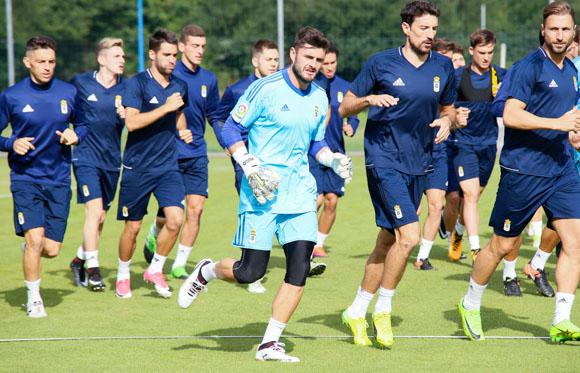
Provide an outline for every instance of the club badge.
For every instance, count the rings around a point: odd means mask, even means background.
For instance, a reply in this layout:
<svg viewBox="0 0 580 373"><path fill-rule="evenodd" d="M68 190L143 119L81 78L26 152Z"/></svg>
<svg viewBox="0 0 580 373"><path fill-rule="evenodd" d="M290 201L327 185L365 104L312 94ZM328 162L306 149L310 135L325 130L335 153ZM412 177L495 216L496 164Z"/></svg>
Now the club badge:
<svg viewBox="0 0 580 373"><path fill-rule="evenodd" d="M440 78L439 76L435 76L433 79L433 90L436 94L437 93L440 91Z"/></svg>
<svg viewBox="0 0 580 373"><path fill-rule="evenodd" d="M205 84L201 86L201 96L204 98L208 97L207 96L207 87Z"/></svg>
<svg viewBox="0 0 580 373"><path fill-rule="evenodd" d="M66 100L64 99L60 101L61 111L62 114L67 114L68 112L68 105Z"/></svg>

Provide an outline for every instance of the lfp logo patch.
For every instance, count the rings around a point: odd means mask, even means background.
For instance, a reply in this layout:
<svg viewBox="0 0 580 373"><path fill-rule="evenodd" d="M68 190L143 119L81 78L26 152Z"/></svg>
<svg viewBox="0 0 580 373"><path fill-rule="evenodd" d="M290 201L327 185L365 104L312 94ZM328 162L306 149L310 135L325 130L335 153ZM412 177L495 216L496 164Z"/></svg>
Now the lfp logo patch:
<svg viewBox="0 0 580 373"><path fill-rule="evenodd" d="M240 122L244 117L247 113L248 109L248 105L245 103L241 103L236 109L232 115L233 119L237 121L235 122Z"/></svg>

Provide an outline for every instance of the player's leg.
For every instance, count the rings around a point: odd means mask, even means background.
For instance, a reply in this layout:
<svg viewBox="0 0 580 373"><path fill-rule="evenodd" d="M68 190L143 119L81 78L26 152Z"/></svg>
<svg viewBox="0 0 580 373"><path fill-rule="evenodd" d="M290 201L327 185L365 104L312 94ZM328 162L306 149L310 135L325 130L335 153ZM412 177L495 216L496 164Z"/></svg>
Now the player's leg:
<svg viewBox="0 0 580 373"><path fill-rule="evenodd" d="M41 257L44 245L44 227L39 227L27 230L24 234L25 242L25 247L22 258L23 262L24 279L27 292L27 316L35 318L46 317L43 301L40 294L41 270Z"/></svg>
<svg viewBox="0 0 580 373"><path fill-rule="evenodd" d="M470 248L472 252L480 250L479 232L479 218L478 205L480 196L484 189L480 187L479 177L466 180L460 182L463 193L463 219L468 236Z"/></svg>
<svg viewBox="0 0 580 373"><path fill-rule="evenodd" d="M319 217L318 226L317 242L314 249L313 255L316 257L324 257L328 255L324 249L324 244L336 219L336 215L338 200L339 198L337 194L333 193L325 193L322 197L323 201L322 206L322 210Z"/></svg>
<svg viewBox="0 0 580 373"><path fill-rule="evenodd" d="M159 208L156 215L155 219L149 227L145 241L143 251L144 258L147 263L151 263L152 259L157 247L157 238L159 234L165 223L165 217L163 209Z"/></svg>
<svg viewBox="0 0 580 373"><path fill-rule="evenodd" d="M98 249L100 234L104 221L106 212L103 208L103 201L101 197L85 202L85 221L83 229L83 244L84 254L88 275L88 287L94 291L100 291L104 290L105 286L100 274L98 255ZM72 262L70 267L73 267Z"/></svg>
<svg viewBox="0 0 580 373"><path fill-rule="evenodd" d="M522 242L522 236L520 235L516 241L513 248L502 260L504 266L503 271L502 277L504 286L504 294L507 296L520 296L522 295L520 286L520 282L515 270L517 258L518 258Z"/></svg>
<svg viewBox="0 0 580 373"><path fill-rule="evenodd" d="M437 189L427 189L426 193L428 204L428 214L424 224L423 235L415 264L415 268L421 270L429 270L433 268L429 261L430 252L432 248L440 223L441 215L441 211L443 207L443 200L445 196L445 190Z"/></svg>
<svg viewBox="0 0 580 373"><path fill-rule="evenodd" d="M547 227L545 227L541 236L541 242L534 255L524 268L524 273L529 279L533 280L539 294L548 297L552 297L556 295L547 277L547 273L545 270L545 266L552 252L559 243L560 239L558 235L549 222Z"/></svg>
<svg viewBox="0 0 580 373"><path fill-rule="evenodd" d="M528 226L527 235L533 238L533 248L538 250L542 237L543 209L540 207L536 212L529 225Z"/></svg>
<svg viewBox="0 0 580 373"><path fill-rule="evenodd" d="M186 195L185 200L186 204L185 211L185 219L181 233L176 257L172 267L171 275L175 278L185 278L189 275L186 270L186 264L200 229L201 217L203 210L206 197L207 196L191 194L192 195Z"/></svg>

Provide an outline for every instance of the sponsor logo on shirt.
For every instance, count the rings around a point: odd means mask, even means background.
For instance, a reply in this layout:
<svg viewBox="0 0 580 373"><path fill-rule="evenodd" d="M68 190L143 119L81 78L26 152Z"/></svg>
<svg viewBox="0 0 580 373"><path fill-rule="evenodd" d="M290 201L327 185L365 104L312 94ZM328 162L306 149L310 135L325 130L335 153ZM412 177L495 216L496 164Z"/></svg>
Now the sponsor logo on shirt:
<svg viewBox="0 0 580 373"><path fill-rule="evenodd" d="M549 87L552 88L558 88L558 84L556 83L554 79L553 78L549 84Z"/></svg>
<svg viewBox="0 0 580 373"><path fill-rule="evenodd" d="M343 100L344 96L343 92L339 91L338 91L337 95L337 99L338 103L341 103Z"/></svg>
<svg viewBox="0 0 580 373"><path fill-rule="evenodd" d="M115 108L117 108L121 106L122 104L122 96L120 95L116 95L115 98Z"/></svg>
<svg viewBox="0 0 580 373"><path fill-rule="evenodd" d="M150 101L149 102L149 103L154 104L159 104L159 102L157 98L156 97L155 95L154 97L152 97Z"/></svg>
<svg viewBox="0 0 580 373"><path fill-rule="evenodd" d="M95 94L92 94L87 97L87 101L99 102L98 101L98 100Z"/></svg>
<svg viewBox="0 0 580 373"><path fill-rule="evenodd" d="M90 193L88 185L83 185L82 188L83 194L86 198L87 197L91 194Z"/></svg>
<svg viewBox="0 0 580 373"><path fill-rule="evenodd" d="M440 91L440 77L438 76L434 76L433 81L433 90L436 94L437 93Z"/></svg>
<svg viewBox="0 0 580 373"><path fill-rule="evenodd" d="M459 177L463 177L464 175L464 170L462 166L459 166L458 169L458 173Z"/></svg>
<svg viewBox="0 0 580 373"><path fill-rule="evenodd" d="M201 86L201 96L204 98L208 97L207 96L207 87L205 84Z"/></svg>
<svg viewBox="0 0 580 373"><path fill-rule="evenodd" d="M30 112L34 112L34 109L28 104L23 108L22 112L26 113Z"/></svg>
<svg viewBox="0 0 580 373"><path fill-rule="evenodd" d="M68 105L66 100L64 99L63 98L60 102L61 109L61 113L63 114L67 114L68 112Z"/></svg>
<svg viewBox="0 0 580 373"><path fill-rule="evenodd" d="M401 209L400 206L401 205L395 205L394 208L395 215L397 219L401 219L403 218L403 214Z"/></svg>
<svg viewBox="0 0 580 373"><path fill-rule="evenodd" d="M290 110L287 104L284 104L281 108L280 110L283 111L287 112L290 111Z"/></svg>
<svg viewBox="0 0 580 373"><path fill-rule="evenodd" d="M237 122L240 122L247 113L248 109L248 105L245 103L241 103L232 114L233 119Z"/></svg>
<svg viewBox="0 0 580 373"><path fill-rule="evenodd" d="M509 219L505 219L504 222L503 230L507 232L509 232L511 229L511 220Z"/></svg>
<svg viewBox="0 0 580 373"><path fill-rule="evenodd" d="M18 215L18 221L20 225L23 225L25 223L24 214L22 212L18 212L17 217Z"/></svg>
<svg viewBox="0 0 580 373"><path fill-rule="evenodd" d="M400 87L406 86L405 85L405 84L403 80L400 77L393 82L393 86Z"/></svg>
<svg viewBox="0 0 580 373"><path fill-rule="evenodd" d="M249 238L249 242L251 243L255 243L256 241L256 237L257 233L255 229L251 229Z"/></svg>

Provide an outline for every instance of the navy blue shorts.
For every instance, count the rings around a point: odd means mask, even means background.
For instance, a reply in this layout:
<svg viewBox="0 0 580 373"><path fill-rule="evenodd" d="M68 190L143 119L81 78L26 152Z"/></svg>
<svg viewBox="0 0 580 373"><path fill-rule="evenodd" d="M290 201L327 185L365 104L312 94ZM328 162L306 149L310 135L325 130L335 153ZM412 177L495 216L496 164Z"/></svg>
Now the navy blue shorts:
<svg viewBox="0 0 580 373"><path fill-rule="evenodd" d="M426 175L419 176L406 174L393 169L369 167L366 168L369 192L375 212L375 217L377 226L393 231L393 229L418 221L417 211L426 185Z"/></svg>
<svg viewBox="0 0 580 373"><path fill-rule="evenodd" d="M344 180L339 176L330 168L319 164L313 157L309 157L309 166L311 174L313 175L316 181L318 194L324 194L331 193L335 194L339 197L343 196L345 191L344 184Z"/></svg>
<svg viewBox="0 0 580 373"><path fill-rule="evenodd" d="M115 171L105 170L97 167L85 165L73 166L74 175L77 181L77 203L83 204L94 199L102 198L103 202L103 208L108 211L114 199L120 173L119 171Z"/></svg>
<svg viewBox="0 0 580 373"><path fill-rule="evenodd" d="M447 192L459 192L460 188L458 179L454 169L454 160L457 155L458 150L454 143L448 142L447 145L447 157L448 175Z"/></svg>
<svg viewBox="0 0 580 373"><path fill-rule="evenodd" d="M434 160L433 167L433 171L426 174L426 190L432 189L447 190L448 184L448 168L447 157L440 157Z"/></svg>
<svg viewBox="0 0 580 373"><path fill-rule="evenodd" d="M62 242L65 234L70 207L70 199L73 196L69 185L63 186L46 185L25 181L12 181L11 186L11 190L13 197L14 219L15 231L18 236L24 236L25 232L31 229L43 227L45 230L45 237L58 242Z"/></svg>
<svg viewBox="0 0 580 373"><path fill-rule="evenodd" d="M168 171L164 173L137 172L124 168L121 180L117 218L119 220L141 221L147 213L147 207L152 193L154 195L160 208L172 206L183 208L183 202L185 195L183 183L183 179L179 171Z"/></svg>
<svg viewBox="0 0 580 373"><path fill-rule="evenodd" d="M480 187L486 186L492 173L495 161L497 150L496 145L484 146L479 146L461 145L457 147L457 153L453 161L454 170L456 177L459 182L476 178L479 178Z"/></svg>
<svg viewBox="0 0 580 373"><path fill-rule="evenodd" d="M544 177L521 174L502 169L500 181L495 204L492 213L489 224L498 236L511 237L516 237L523 231L539 207L543 207L549 221L560 219L580 219L580 175L571 167L564 175L557 177Z"/></svg>
<svg viewBox="0 0 580 373"><path fill-rule="evenodd" d="M199 195L208 197L208 159L205 155L201 157L196 157L188 159L179 159L179 169L183 179L183 184L185 188L185 195Z"/></svg>

